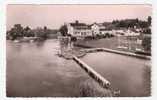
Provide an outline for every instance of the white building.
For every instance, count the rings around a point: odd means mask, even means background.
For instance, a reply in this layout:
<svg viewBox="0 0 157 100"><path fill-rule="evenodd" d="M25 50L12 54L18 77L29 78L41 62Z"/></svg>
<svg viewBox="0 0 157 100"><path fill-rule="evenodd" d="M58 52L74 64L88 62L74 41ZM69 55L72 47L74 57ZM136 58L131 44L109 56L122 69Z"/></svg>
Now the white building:
<svg viewBox="0 0 157 100"><path fill-rule="evenodd" d="M104 35L105 37L106 34L115 35L115 32L113 30L109 29L106 29L108 28L104 25L102 24L104 23L95 23L91 25L91 28L94 35L99 35L97 34L102 35Z"/></svg>
<svg viewBox="0 0 157 100"><path fill-rule="evenodd" d="M135 32L128 29L125 33L125 36L139 36L140 34L140 32Z"/></svg>
<svg viewBox="0 0 157 100"><path fill-rule="evenodd" d="M95 36L98 34L100 34L99 30L100 28L98 24L96 23L95 23L91 25L92 34Z"/></svg>
<svg viewBox="0 0 157 100"><path fill-rule="evenodd" d="M70 23L66 24L68 29L68 34L69 34L75 37L85 37L90 36L103 35L110 34L115 35L115 31L114 30L110 30L106 29L106 26L101 23L94 23L90 25L88 25L84 23L80 23L77 21L74 23Z"/></svg>
<svg viewBox="0 0 157 100"><path fill-rule="evenodd" d="M68 30L68 34L69 34L75 37L81 37L92 36L92 31L90 26L85 24L86 23L80 23L77 21L74 23L68 23L67 26Z"/></svg>

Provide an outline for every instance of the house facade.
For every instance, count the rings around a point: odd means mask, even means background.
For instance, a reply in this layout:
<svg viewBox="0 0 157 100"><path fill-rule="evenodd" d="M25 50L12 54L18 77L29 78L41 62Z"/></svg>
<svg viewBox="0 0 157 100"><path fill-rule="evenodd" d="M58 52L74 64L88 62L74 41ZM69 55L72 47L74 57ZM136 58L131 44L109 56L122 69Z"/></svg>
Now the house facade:
<svg viewBox="0 0 157 100"><path fill-rule="evenodd" d="M84 23L80 23L77 21L74 23L69 23L67 24L68 34L72 35L70 36L79 37L77 38L81 37L79 38L83 37L92 36L92 31L90 26Z"/></svg>
<svg viewBox="0 0 157 100"><path fill-rule="evenodd" d="M67 25L68 33L69 34L72 36L77 37L83 37L94 36L108 33L108 31L107 31L105 26L104 26L100 23L94 23L90 25L84 24L86 23L81 23L77 21L74 22L76 23L69 23L65 25Z"/></svg>
<svg viewBox="0 0 157 100"><path fill-rule="evenodd" d="M100 34L100 30L99 32L100 28L99 25L96 23L95 23L91 25L90 24L93 36L95 36L99 34Z"/></svg>

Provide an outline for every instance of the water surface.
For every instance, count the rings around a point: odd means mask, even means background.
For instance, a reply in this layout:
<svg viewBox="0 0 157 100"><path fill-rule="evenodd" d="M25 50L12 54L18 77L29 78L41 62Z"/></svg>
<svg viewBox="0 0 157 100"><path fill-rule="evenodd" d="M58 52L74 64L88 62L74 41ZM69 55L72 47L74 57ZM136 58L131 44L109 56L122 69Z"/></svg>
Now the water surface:
<svg viewBox="0 0 157 100"><path fill-rule="evenodd" d="M55 40L48 40L44 42L38 43L15 43L11 41L7 41L7 69L6 71L7 75L6 79L7 87L7 96L13 96L13 97L17 96L36 97L40 97L45 96L43 97L51 96L64 97L62 96L71 97L79 96L79 85L82 81L83 82L89 78L89 77L74 61L70 60L66 60L57 56L56 54L57 54L59 48L58 41L54 39Z"/></svg>
<svg viewBox="0 0 157 100"><path fill-rule="evenodd" d="M45 97L49 96L58 97L73 97L80 96L79 92L79 88L80 84L91 78L85 72L85 71L80 68L74 61L70 60L66 60L57 56L59 48L59 42L55 39L50 40L46 40L45 42L29 43L15 43L12 41L7 41L7 68L6 73L7 75L6 80L7 92L7 96L12 97ZM145 83L145 78L143 75L145 66L151 61L147 60L143 60L112 53L102 52L97 53L90 53L81 59L89 65L95 70L110 81L113 89L120 89L121 93L120 96L147 96L150 94L145 93L146 88Z"/></svg>
<svg viewBox="0 0 157 100"><path fill-rule="evenodd" d="M150 66L150 60L138 59L139 58L130 57L112 53L104 52L99 52L95 53L90 53L81 59L90 66L96 71L99 73L105 78L110 81L113 88L116 89L120 89L121 93L120 96L148 96L150 95L147 90L149 88L150 88L146 83L150 84L150 75L149 71L147 71Z"/></svg>

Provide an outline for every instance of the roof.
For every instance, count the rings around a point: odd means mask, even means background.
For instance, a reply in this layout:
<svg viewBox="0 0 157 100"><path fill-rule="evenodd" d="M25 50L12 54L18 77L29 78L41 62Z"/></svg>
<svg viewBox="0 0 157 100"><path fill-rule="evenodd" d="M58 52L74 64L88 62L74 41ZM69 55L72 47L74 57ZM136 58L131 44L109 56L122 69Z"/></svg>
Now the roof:
<svg viewBox="0 0 157 100"><path fill-rule="evenodd" d="M94 23L89 26L91 26L95 24L99 26L99 27L103 26L101 27L105 27L112 24L111 23L111 22L98 23L94 22Z"/></svg>
<svg viewBox="0 0 157 100"><path fill-rule="evenodd" d="M103 26L103 24L101 23L96 23L96 22L90 25L91 26L95 24L99 26Z"/></svg>
<svg viewBox="0 0 157 100"><path fill-rule="evenodd" d="M74 23L68 23L75 29L91 29L91 26L95 24L99 26L101 30L107 30L105 29L110 30L114 27L113 26L110 22L98 23L95 22L95 23L88 25L84 23L81 23L77 21Z"/></svg>
<svg viewBox="0 0 157 100"><path fill-rule="evenodd" d="M79 29L77 30L82 29L91 29L91 27L85 26L75 26L74 29Z"/></svg>
<svg viewBox="0 0 157 100"><path fill-rule="evenodd" d="M86 26L86 24L84 23L70 23L70 25L74 27L75 26Z"/></svg>
<svg viewBox="0 0 157 100"><path fill-rule="evenodd" d="M76 29L91 29L90 25L88 25L84 23L70 23L70 25Z"/></svg>

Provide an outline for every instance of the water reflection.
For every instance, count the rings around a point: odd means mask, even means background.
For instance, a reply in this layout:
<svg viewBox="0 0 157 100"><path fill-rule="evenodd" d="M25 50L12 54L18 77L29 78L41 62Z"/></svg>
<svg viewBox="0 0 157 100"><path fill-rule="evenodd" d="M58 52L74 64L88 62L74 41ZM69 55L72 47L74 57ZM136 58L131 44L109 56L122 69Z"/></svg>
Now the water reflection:
<svg viewBox="0 0 157 100"><path fill-rule="evenodd" d="M39 48L41 48L44 44L46 42L40 41L42 42L35 42L36 46Z"/></svg>
<svg viewBox="0 0 157 100"><path fill-rule="evenodd" d="M14 43L13 41L9 41L8 39L7 43L8 47L7 48L9 51L11 49L16 52L17 51L21 51L22 47L22 44L20 43Z"/></svg>

